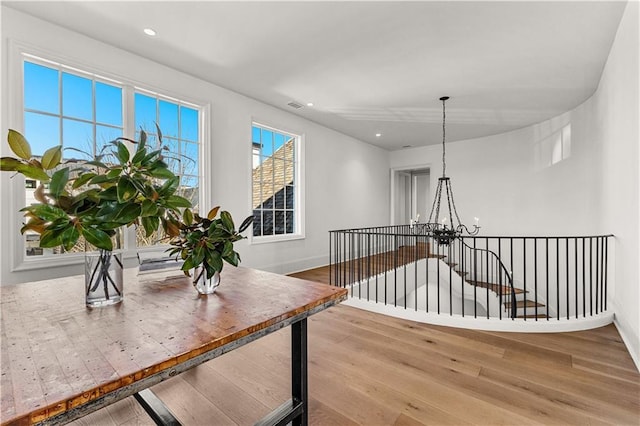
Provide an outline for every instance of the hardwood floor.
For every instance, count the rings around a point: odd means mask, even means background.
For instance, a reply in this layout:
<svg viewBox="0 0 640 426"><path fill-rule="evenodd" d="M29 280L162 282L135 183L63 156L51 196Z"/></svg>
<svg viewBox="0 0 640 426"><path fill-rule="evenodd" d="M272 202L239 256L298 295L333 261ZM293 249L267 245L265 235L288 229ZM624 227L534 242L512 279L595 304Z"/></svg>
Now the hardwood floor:
<svg viewBox="0 0 640 426"><path fill-rule="evenodd" d="M540 424L599 424L640 425L640 377L614 325L588 331L557 334L524 334L475 331L423 324L384 316L345 306L337 306L309 318L309 363L310 423L316 425L423 425L504 424L517 425ZM155 386L153 390L185 425L249 425L289 398L289 329L284 329ZM152 425L151 421L133 399L129 398L76 421L76 425ZM326 267L291 275L326 282Z"/></svg>

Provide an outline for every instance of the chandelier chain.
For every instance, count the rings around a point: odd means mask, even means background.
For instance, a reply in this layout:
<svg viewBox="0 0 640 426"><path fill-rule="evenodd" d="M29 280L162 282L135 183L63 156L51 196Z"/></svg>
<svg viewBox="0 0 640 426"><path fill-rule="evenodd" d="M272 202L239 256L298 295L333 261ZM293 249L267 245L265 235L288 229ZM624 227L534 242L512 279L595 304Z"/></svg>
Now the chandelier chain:
<svg viewBox="0 0 640 426"><path fill-rule="evenodd" d="M442 142L443 146L442 154L443 168L443 177L446 177L446 171L445 150L445 135L446 129L445 124L446 116L445 105L446 99L442 98L443 110L442 131L443 138Z"/></svg>

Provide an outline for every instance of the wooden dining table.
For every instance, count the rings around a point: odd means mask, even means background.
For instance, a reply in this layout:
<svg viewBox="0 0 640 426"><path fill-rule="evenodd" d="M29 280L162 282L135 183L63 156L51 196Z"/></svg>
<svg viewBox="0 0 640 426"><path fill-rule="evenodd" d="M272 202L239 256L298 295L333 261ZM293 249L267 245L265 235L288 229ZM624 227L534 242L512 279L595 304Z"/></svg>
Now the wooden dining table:
<svg viewBox="0 0 640 426"><path fill-rule="evenodd" d="M180 270L175 270L139 275L135 269L125 270L124 300L120 304L88 309L84 302L84 276L78 276L12 285L0 286L1 326L0 384L1 404L0 420L3 425L64 424L129 396L135 396L157 424L180 424L170 411L148 388L158 383L284 327L291 326L291 398L256 424L306 424L308 417L307 366L307 317L338 303L346 298L346 289L242 267L226 267L222 274L221 285L213 295L200 296Z"/></svg>

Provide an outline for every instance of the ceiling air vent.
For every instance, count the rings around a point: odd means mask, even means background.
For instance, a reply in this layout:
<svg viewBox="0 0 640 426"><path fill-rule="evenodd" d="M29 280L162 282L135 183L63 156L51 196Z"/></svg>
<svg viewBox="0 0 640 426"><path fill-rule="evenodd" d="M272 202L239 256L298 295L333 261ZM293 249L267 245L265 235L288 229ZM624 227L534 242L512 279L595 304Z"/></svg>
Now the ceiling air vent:
<svg viewBox="0 0 640 426"><path fill-rule="evenodd" d="M295 109L299 109L303 107L304 106L296 102L292 101L287 104L287 105Z"/></svg>

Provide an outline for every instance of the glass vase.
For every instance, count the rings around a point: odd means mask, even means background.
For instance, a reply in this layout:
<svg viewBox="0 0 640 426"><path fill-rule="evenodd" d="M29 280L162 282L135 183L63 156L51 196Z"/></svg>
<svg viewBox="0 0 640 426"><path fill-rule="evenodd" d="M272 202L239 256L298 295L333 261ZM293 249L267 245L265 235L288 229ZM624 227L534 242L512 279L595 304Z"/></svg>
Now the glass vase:
<svg viewBox="0 0 640 426"><path fill-rule="evenodd" d="M123 268L121 244L122 238L121 231L118 231L112 239L114 250L110 251L101 249L85 253L85 296L86 306L91 307L97 307L111 305L119 303L123 300Z"/></svg>
<svg viewBox="0 0 640 426"><path fill-rule="evenodd" d="M195 267L192 275L193 279L193 284L199 294L206 295L213 294L216 290L220 283L220 274L217 270L211 278L206 277L206 272L205 268L201 267Z"/></svg>

